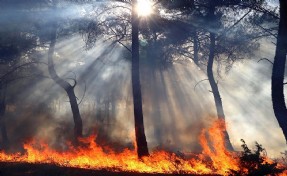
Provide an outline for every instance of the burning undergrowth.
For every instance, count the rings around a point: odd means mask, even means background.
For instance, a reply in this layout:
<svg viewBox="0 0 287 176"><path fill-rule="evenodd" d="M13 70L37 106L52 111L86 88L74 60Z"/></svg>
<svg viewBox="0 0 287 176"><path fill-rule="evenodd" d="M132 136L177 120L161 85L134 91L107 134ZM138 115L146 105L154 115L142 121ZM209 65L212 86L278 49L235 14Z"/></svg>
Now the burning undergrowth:
<svg viewBox="0 0 287 176"><path fill-rule="evenodd" d="M86 138L79 139L80 143L76 148L71 142L66 142L65 149L60 151L51 148L45 141L37 140L30 140L24 144L25 153L20 153L8 154L4 152L0 152L0 158L1 162L14 162L54 164L59 166L79 168L86 168L98 170L104 169L114 172L126 172L149 173L184 174L209 174L232 175L248 175L256 173L273 174L282 173L284 170L283 166L279 165L262 154L263 149L260 145L256 145L257 149L254 153L249 149L245 143L242 146L245 151L241 154L229 151L225 148L223 130L225 125L223 121L215 121L209 128L202 131L199 140L203 151L199 154L192 154L174 153L161 150L155 150L150 155L139 160L136 151L130 148L126 148L120 151L116 151L107 145L103 146L96 143L96 135L92 135ZM259 170L266 172L255 172Z"/></svg>

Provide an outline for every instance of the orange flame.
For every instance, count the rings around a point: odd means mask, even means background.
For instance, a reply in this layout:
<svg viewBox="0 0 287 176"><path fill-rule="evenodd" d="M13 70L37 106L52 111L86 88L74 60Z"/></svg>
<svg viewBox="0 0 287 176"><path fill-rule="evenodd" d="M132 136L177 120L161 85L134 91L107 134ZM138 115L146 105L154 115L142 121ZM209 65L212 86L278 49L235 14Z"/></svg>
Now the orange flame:
<svg viewBox="0 0 287 176"><path fill-rule="evenodd" d="M87 138L81 139L82 143L86 144L85 147L80 147L76 148L71 145L68 146L69 150L62 152L56 151L43 142L35 141L35 140L23 145L26 153L21 155L20 153L14 154L7 154L3 152L0 153L0 161L5 162L17 162L40 163L52 163L61 166L96 169L105 169L113 171L125 171L147 173L171 173L210 174L225 174L229 169L238 170L238 160L235 154L226 150L224 146L224 138L222 130L225 125L223 121L217 121L208 129L203 131L200 137L200 142L204 151L200 154L188 159L165 151L155 151L150 156L142 158L142 160L138 159L137 154L135 150L126 149L119 153L117 153L110 149L101 147L94 141L95 136L91 136Z"/></svg>
<svg viewBox="0 0 287 176"><path fill-rule="evenodd" d="M211 159L213 167L217 170L219 174L223 174L231 169L234 170L238 170L238 159L234 153L227 151L225 147L224 136L223 130L225 130L226 129L224 120L218 120L207 130L203 130L200 136L200 143L203 148L203 152L202 153L203 157L207 156ZM210 143L209 145L206 135L208 135L210 140L209 139Z"/></svg>

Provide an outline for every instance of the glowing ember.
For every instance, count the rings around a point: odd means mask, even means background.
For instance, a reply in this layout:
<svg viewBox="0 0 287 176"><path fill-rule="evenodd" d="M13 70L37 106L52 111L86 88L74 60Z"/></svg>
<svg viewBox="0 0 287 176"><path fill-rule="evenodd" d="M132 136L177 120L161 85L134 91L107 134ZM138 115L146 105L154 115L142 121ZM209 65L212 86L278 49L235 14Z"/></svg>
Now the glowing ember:
<svg viewBox="0 0 287 176"><path fill-rule="evenodd" d="M145 157L141 160L139 160L135 151L127 149L120 153L117 153L108 148L104 148L96 144L94 140L96 136L91 136L81 140L85 147L80 147L76 148L71 145L68 146L69 150L62 152L49 148L49 146L42 142L36 141L32 141L24 145L26 151L25 155L17 154L12 155L1 152L0 155L0 161L5 162L17 162L40 163L53 163L61 166L96 169L107 169L113 171L126 171L146 173L179 173L202 174L225 174L229 169L238 170L239 164L238 157L236 157L235 153L228 152L224 147L222 128L225 123L222 121L217 121L208 129L203 131L200 137L200 142L204 151L199 155L194 155L194 157L187 159L176 155L176 154L163 151L154 151L149 157Z"/></svg>

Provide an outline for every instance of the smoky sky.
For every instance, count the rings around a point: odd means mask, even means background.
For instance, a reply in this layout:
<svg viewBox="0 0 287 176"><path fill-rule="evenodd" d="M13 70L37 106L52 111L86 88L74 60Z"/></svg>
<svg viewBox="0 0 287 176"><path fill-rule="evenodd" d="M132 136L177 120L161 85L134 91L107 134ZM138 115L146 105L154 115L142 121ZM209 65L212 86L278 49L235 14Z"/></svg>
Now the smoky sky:
<svg viewBox="0 0 287 176"><path fill-rule="evenodd" d="M56 47L55 62L57 72L64 78L74 77L81 78L76 89L77 98L81 101L80 108L83 118L84 134L88 135L95 132L112 140L116 140L127 144L131 142L131 135L133 131L133 114L130 75L130 62L123 57L123 47L118 46L114 48L102 62L98 62L91 67L97 60L107 45L99 41L97 46L91 50L85 50L83 40L79 35L71 38L59 41ZM150 148L160 147L175 151L199 151L198 136L203 128L207 127L212 120L216 119L216 112L212 94L208 82L203 82L194 87L200 81L206 78L205 72L191 62L184 63L175 63L167 68L156 68L146 65L141 67L141 80L143 99L144 119L147 138ZM270 93L270 84L271 66L269 62L256 62L263 57L273 58L274 45L266 43L254 58L235 64L230 72L219 80L219 89L222 95L223 106L226 114L226 119L231 140L236 149L240 150L240 139L244 139L252 147L256 140L265 147L270 155L278 155L285 147L283 135L273 114ZM68 139L72 136L73 130L72 116L69 105L68 99L64 91L49 79L41 79L36 82L23 80L18 83L12 84L10 93L17 94L9 106L6 119L8 128L8 134L11 142L22 141L28 138L35 137L45 138L52 144ZM67 131L67 135L61 136L63 131Z"/></svg>
<svg viewBox="0 0 287 176"><path fill-rule="evenodd" d="M59 75L69 81L76 78L79 82L75 90L83 120L84 132L85 137L95 132L104 139L118 142L127 145L132 143L131 137L134 131L131 79L131 66L129 56L125 48L120 45L111 48L108 42L103 39L98 40L92 49L87 50L82 35L74 34L69 36L58 39L54 55L55 69ZM153 67L148 64L141 64L141 79L145 129L149 148L164 148L168 150L189 152L200 150L198 137L202 129L208 127L212 121L216 119L216 113L214 101L208 81L204 81L197 85L197 83L207 78L205 70L198 67L192 62L187 61L183 62L175 62L164 68ZM282 132L273 113L271 98L271 73L272 65L267 61L256 62L261 58L267 58L271 60L274 56L275 46L267 41L261 41L260 48L252 58L247 58L243 61L235 64L228 74L223 73L219 79L219 90L221 94L226 117L227 127L234 148L240 150L240 139L244 139L251 148L256 141L264 146L270 156L279 156L286 148ZM46 139L52 145L58 147L73 135L73 121L68 98L63 90L48 77L48 68L42 65L39 69L47 77L23 79L9 85L7 96L7 109L6 118L9 141L15 145L15 149L22 145L24 141L34 137ZM37 50L40 61L47 62L47 48L42 48ZM70 9L61 15L66 17L72 14L80 14ZM0 17L0 21L7 22L7 18ZM108 51L104 56L102 54Z"/></svg>

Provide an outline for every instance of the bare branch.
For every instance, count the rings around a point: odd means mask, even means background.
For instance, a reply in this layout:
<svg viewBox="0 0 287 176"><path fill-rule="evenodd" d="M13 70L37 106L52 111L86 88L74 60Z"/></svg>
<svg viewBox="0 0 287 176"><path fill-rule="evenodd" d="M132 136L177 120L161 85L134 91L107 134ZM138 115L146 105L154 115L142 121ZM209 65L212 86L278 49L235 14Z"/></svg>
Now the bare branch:
<svg viewBox="0 0 287 176"><path fill-rule="evenodd" d="M124 47L130 52L132 52L132 50L125 45L120 41L117 42L122 45Z"/></svg>
<svg viewBox="0 0 287 176"><path fill-rule="evenodd" d="M265 60L269 62L273 65L273 62L266 58L260 58L262 59L258 60L258 63L263 60Z"/></svg>
<svg viewBox="0 0 287 176"><path fill-rule="evenodd" d="M81 104L85 96L86 92L86 82L84 80L84 86L85 84L84 88L84 92L82 97L78 104L79 106Z"/></svg>
<svg viewBox="0 0 287 176"><path fill-rule="evenodd" d="M275 38L277 38L277 35L272 33L270 29L267 29L262 26L258 24L257 26L259 27L266 32Z"/></svg>
<svg viewBox="0 0 287 176"><path fill-rule="evenodd" d="M13 68L0 77L0 79L3 79L7 76L11 74L21 68L27 66L34 64L43 64L48 65L48 64L43 62L39 62L33 61L34 62L30 62L22 64L18 66L13 67Z"/></svg>
<svg viewBox="0 0 287 176"><path fill-rule="evenodd" d="M200 81L194 86L194 91L197 86L198 85L203 82L206 81L210 80L208 79L204 79Z"/></svg>
<svg viewBox="0 0 287 176"><path fill-rule="evenodd" d="M255 4L254 5L250 7L249 5L249 7L256 11L267 14L271 16L275 19L280 19L279 14L273 12L266 9ZM246 7L246 5L242 5L240 6Z"/></svg>
<svg viewBox="0 0 287 176"><path fill-rule="evenodd" d="M9 84L17 80L22 79L29 78L38 77L48 79L52 79L48 76L47 76L40 74L35 74L37 75L33 75L19 76L18 77L11 79L5 80L5 84Z"/></svg>
<svg viewBox="0 0 287 176"><path fill-rule="evenodd" d="M230 30L244 19L252 10L253 9L248 9L250 10L246 13L238 20L231 26L229 28L222 32L223 33L216 38L218 39L226 35Z"/></svg>
<svg viewBox="0 0 287 176"><path fill-rule="evenodd" d="M74 83L75 84L71 85L73 89L75 88L77 84L77 80L74 78L66 78L66 79L74 81Z"/></svg>
<svg viewBox="0 0 287 176"><path fill-rule="evenodd" d="M68 72L71 72L74 76L74 78L66 78L66 79L74 81L74 85L71 85L73 89L76 87L77 83L77 76L75 72L71 71Z"/></svg>

